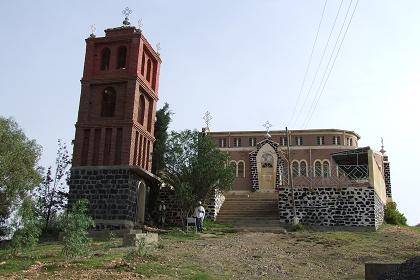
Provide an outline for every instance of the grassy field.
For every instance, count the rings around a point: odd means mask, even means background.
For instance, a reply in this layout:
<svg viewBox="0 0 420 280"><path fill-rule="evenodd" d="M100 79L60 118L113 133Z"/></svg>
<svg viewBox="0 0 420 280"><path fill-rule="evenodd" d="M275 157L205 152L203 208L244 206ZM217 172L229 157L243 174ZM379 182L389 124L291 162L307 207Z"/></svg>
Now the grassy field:
<svg viewBox="0 0 420 280"><path fill-rule="evenodd" d="M15 255L9 250L0 248L0 279L113 279L117 278L134 279L142 278L149 279L307 279L311 278L326 279L363 279L365 262L401 262L410 257L420 254L420 228L385 226L376 232L314 231L293 232L284 234L260 233L223 233L226 227L208 223L207 228L212 227L203 234L185 233L176 229L166 234L161 234L159 245L151 251L134 252L132 248L122 247L122 239L92 243L88 256L72 260L66 260L60 255L61 245L57 242L42 243L22 254Z"/></svg>

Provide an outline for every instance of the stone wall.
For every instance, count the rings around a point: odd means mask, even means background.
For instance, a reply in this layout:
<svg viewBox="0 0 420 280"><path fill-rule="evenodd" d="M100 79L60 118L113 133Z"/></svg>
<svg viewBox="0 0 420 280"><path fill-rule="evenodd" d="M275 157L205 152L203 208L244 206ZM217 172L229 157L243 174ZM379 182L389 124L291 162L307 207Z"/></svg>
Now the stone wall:
<svg viewBox="0 0 420 280"><path fill-rule="evenodd" d="M69 206L79 199L86 198L89 202L89 207L90 215L94 218L96 225L96 229L109 229L113 230L124 229L129 229L135 226L137 211L138 183L143 180L132 171L123 168L91 167L78 167L71 169L71 173L69 186Z"/></svg>
<svg viewBox="0 0 420 280"><path fill-rule="evenodd" d="M169 187L164 187L160 189L159 203L163 200L167 208L166 215L166 224L182 225L182 212L180 204L175 195L175 191ZM215 221L225 199L225 197L221 191L216 190L210 194L203 204L206 210L206 218L210 218L211 220ZM194 215L190 212L190 216Z"/></svg>
<svg viewBox="0 0 420 280"><path fill-rule="evenodd" d="M223 194L220 190L215 190L206 200L205 202L206 214L207 217L214 221L217 219L217 216L225 200L225 196Z"/></svg>
<svg viewBox="0 0 420 280"><path fill-rule="evenodd" d="M384 156L384 177L386 189L386 194L387 198L392 198L391 183L390 167L390 163L388 160L388 156Z"/></svg>
<svg viewBox="0 0 420 280"><path fill-rule="evenodd" d="M340 188L330 187L318 187L314 188L300 187L294 187L294 193L297 216L302 224L320 226L368 227L377 228L383 221L383 216L384 206L372 187L368 185L357 187L344 187ZM292 193L290 187L283 187L279 189L279 217L281 222L288 224L292 223L293 215Z"/></svg>
<svg viewBox="0 0 420 280"><path fill-rule="evenodd" d="M175 191L169 187L162 187L160 190L159 197L159 201L158 206L162 200L163 201L166 207L166 224L178 225L182 225L182 213L180 205L176 198Z"/></svg>

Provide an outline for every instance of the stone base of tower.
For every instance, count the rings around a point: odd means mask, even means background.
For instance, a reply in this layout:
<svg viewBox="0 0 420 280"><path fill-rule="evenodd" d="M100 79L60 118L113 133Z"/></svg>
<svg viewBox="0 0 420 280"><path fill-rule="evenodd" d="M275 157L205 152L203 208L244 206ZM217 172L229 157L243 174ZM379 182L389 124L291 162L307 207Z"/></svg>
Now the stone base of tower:
<svg viewBox="0 0 420 280"><path fill-rule="evenodd" d="M139 167L133 166L84 166L82 167L72 167L71 172L69 186L69 206L76 201L84 198L89 201L89 212L95 223L97 230L107 229L112 230L131 229L143 226L146 208L147 194L151 187L155 187L160 185L159 178Z"/></svg>

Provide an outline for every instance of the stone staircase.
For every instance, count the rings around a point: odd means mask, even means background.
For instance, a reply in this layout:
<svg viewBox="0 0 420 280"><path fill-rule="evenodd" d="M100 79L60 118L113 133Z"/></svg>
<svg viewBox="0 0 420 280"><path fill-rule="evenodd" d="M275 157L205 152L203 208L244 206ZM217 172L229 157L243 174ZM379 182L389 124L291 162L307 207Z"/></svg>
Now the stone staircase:
<svg viewBox="0 0 420 280"><path fill-rule="evenodd" d="M217 222L231 224L239 231L264 232L284 232L284 229L281 227L278 214L278 192L251 192L249 193L229 193L225 194L225 200L217 217Z"/></svg>

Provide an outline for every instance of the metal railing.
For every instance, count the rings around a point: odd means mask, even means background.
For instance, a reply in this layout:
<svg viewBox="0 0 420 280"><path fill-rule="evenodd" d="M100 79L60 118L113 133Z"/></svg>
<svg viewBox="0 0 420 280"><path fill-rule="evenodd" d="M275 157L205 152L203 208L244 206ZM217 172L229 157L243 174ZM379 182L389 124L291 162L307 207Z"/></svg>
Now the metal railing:
<svg viewBox="0 0 420 280"><path fill-rule="evenodd" d="M369 177L369 172L368 165L329 165L313 166L308 166L304 167L300 166L292 166L291 170L295 186L305 186L309 187L324 186L334 186L338 187L342 186L357 185L368 183Z"/></svg>

